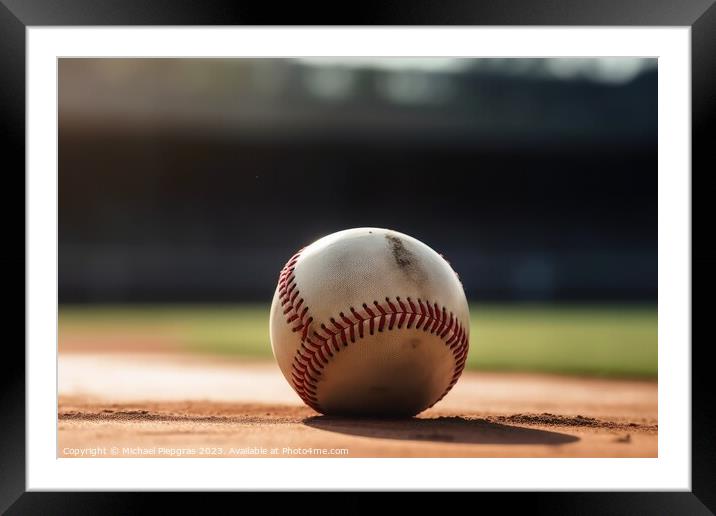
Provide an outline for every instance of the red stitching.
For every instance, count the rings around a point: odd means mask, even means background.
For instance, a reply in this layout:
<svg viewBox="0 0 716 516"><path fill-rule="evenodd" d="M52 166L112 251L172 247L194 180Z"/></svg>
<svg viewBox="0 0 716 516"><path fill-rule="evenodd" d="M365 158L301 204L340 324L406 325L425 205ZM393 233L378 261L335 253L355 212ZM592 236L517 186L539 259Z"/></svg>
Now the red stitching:
<svg viewBox="0 0 716 516"><path fill-rule="evenodd" d="M294 357L291 374L291 382L295 390L306 404L320 412L320 408L315 397L318 380L322 369L333 355L329 350L311 340L308 334L313 320L309 312L309 307L305 305L295 280L295 267L303 249L301 249L291 257L279 274L278 287L279 299L286 321L291 327L292 333L301 332L300 345Z"/></svg>
<svg viewBox="0 0 716 516"><path fill-rule="evenodd" d="M373 309L366 303L362 304L364 315L351 306L347 312L340 312L338 318L329 318L333 330L324 323L319 324L320 331L315 330L309 335L314 320L300 295L294 273L296 265L303 249L301 249L287 262L279 275L278 288L280 304L287 323L294 333L300 332L300 345L294 357L291 369L291 379L294 389L305 403L318 412L323 412L316 398L319 379L325 367L340 349L365 337L365 322L368 321L368 335L386 330L415 328L438 336L453 353L455 364L452 378L448 386L431 407L443 398L452 388L460 376L465 366L469 344L466 330L453 314L435 302L431 303L417 298L417 304L409 297L404 300L395 296L395 304L389 297L385 298L386 307L377 301L372 302Z"/></svg>
<svg viewBox="0 0 716 516"><path fill-rule="evenodd" d="M374 333L375 321L378 320L378 331L384 331L386 317L390 320L387 326L388 331L395 328L394 321L399 318L398 329L406 317L411 318L419 315L423 331L429 331L439 337L452 352L455 362L452 378L448 386L438 399L431 406L441 400L453 387L463 371L469 345L466 330L453 314L437 304L425 303L418 298L417 303L423 313L419 314L413 302L408 298L408 303L412 310L396 296L397 306L386 297L387 307L374 300L374 311L367 303L363 304L365 315L357 311L354 307L350 307L348 313L342 311L339 315L341 323L335 318L328 319L335 329L330 328L324 324L320 324L320 329L313 332L320 343L312 343L323 360L315 359L315 354L308 358L298 351L294 360L301 365L301 358L307 361L306 368L293 367L298 373L298 378L294 375L294 383L300 396L306 401L306 391L315 395L318 388L318 380L309 374L309 370L320 376L329 359L323 355L323 351L330 353L332 345L336 352L348 345L346 331L350 337L351 343L364 337L363 327L365 321L369 320L370 334ZM320 412L320 408L315 398L308 405ZM353 330L357 327L358 331Z"/></svg>

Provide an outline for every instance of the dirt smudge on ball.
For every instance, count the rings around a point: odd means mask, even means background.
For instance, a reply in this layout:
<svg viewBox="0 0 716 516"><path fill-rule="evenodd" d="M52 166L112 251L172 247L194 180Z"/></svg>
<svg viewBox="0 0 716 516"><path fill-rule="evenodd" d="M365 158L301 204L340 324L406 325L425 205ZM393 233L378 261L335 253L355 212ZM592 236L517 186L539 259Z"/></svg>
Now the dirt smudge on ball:
<svg viewBox="0 0 716 516"><path fill-rule="evenodd" d="M402 239L396 236L387 234L385 237L389 242L393 256L397 265L401 268L405 269L411 266L415 260L414 256L404 245Z"/></svg>
<svg viewBox="0 0 716 516"><path fill-rule="evenodd" d="M419 285L423 285L427 278L418 258L413 252L406 247L404 242L400 237L393 234L386 234L385 238L387 241L393 258L399 270L401 271L413 281Z"/></svg>

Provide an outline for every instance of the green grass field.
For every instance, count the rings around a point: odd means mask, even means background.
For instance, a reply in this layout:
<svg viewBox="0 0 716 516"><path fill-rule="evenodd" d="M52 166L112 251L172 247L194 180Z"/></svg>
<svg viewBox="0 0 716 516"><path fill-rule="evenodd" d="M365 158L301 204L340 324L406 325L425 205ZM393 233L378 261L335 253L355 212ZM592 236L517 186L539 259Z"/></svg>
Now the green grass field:
<svg viewBox="0 0 716 516"><path fill-rule="evenodd" d="M655 378L657 374L657 311L655 306L607 305L600 306L532 305L471 305L471 347L467 365L468 369L524 371ZM227 306L174 307L153 306L92 308L68 306L60 308L60 328L62 336L87 335L140 337L144 339L160 338L188 350L203 352L268 358L272 356L268 333L268 305L235 305Z"/></svg>

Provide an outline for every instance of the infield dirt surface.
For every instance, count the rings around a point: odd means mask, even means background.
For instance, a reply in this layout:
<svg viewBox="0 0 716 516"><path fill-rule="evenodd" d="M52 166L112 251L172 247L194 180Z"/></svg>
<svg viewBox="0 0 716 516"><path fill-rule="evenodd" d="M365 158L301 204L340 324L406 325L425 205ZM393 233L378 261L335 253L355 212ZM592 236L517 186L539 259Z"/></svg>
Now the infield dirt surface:
<svg viewBox="0 0 716 516"><path fill-rule="evenodd" d="M332 452L351 457L657 457L657 382L509 373L465 372L451 393L436 406L409 420L353 419L322 416L302 404L273 362L257 362L231 357L209 357L190 353L72 352L59 354L58 457L70 457L90 448L106 448L106 457L176 456L171 450L182 449L183 456L253 457L327 457L309 450L348 450Z"/></svg>

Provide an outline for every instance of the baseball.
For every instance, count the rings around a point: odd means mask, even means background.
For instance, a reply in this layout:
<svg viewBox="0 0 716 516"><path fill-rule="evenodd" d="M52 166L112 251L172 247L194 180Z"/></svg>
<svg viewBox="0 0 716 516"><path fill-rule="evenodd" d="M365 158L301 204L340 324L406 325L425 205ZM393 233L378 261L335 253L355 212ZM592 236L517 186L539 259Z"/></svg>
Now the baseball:
<svg viewBox="0 0 716 516"><path fill-rule="evenodd" d="M448 393L460 377L467 357L469 342L469 310L462 285L456 273L442 256L421 241L395 231L376 228L355 228L328 235L302 249L291 258L280 273L270 312L270 336L273 353L284 376L304 402L318 412L329 415L412 416L434 405Z"/></svg>

